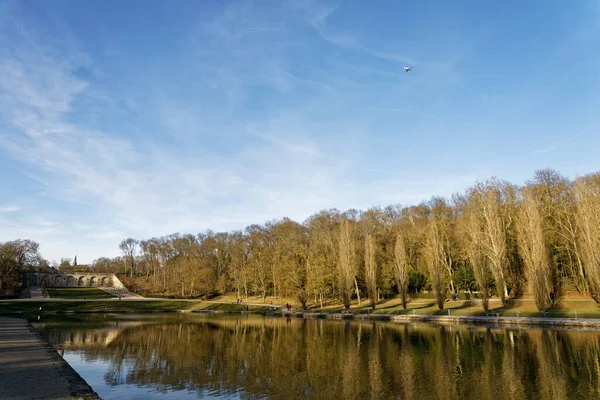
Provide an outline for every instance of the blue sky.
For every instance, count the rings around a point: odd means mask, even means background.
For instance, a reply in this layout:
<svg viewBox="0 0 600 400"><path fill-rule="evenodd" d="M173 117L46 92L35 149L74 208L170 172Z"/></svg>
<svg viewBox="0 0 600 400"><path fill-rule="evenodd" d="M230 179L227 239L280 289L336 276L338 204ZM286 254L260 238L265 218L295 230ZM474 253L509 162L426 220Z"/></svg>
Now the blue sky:
<svg viewBox="0 0 600 400"><path fill-rule="evenodd" d="M366 208L378 205L417 203L434 195L448 195L495 175L522 184L539 168L552 167L571 177L600 169L600 3L596 1L352 1L115 1L0 1L0 241L26 237L39 241L44 256L52 260L78 255L79 262L89 262L102 255L117 255L119 241L126 237L147 238L169 233L232 230L286 215L299 221L324 208ZM402 72L405 65L415 66L411 73Z"/></svg>

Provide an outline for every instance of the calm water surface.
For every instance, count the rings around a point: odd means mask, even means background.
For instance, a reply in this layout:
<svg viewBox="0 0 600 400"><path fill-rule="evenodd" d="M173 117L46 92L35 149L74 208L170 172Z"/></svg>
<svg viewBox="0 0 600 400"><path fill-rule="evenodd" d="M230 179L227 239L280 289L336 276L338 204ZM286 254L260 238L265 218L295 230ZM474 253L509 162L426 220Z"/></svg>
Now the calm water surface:
<svg viewBox="0 0 600 400"><path fill-rule="evenodd" d="M527 329L502 329L478 327L291 319L256 316L212 316L190 315L146 316L108 316L46 317L35 323L40 330L79 374L105 399L235 398L246 399L272 398L359 399L600 399L600 332L582 331Z"/></svg>

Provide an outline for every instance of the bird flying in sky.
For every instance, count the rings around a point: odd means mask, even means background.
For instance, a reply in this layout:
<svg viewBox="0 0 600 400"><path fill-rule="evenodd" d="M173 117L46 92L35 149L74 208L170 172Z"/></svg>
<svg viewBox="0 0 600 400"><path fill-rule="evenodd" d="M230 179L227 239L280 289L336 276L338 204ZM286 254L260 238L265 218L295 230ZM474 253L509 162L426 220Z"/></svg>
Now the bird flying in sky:
<svg viewBox="0 0 600 400"><path fill-rule="evenodd" d="M408 72L412 70L413 69L412 65L411 67L404 67L405 72Z"/></svg>

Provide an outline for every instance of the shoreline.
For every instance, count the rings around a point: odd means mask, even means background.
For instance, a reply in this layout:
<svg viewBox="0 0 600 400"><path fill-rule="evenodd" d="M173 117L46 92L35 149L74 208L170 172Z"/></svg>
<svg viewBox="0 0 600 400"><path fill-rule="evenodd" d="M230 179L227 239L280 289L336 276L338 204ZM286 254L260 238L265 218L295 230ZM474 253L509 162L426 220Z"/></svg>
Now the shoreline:
<svg viewBox="0 0 600 400"><path fill-rule="evenodd" d="M8 369L0 371L0 387L2 387L2 396L13 399L45 398L94 400L101 399L88 383L70 366L58 352L33 326L30 322L23 318L7 317L0 317L0 362L12 366ZM45 372L40 372L41 368Z"/></svg>
<svg viewBox="0 0 600 400"><path fill-rule="evenodd" d="M45 311L41 313L37 311L31 311L27 312L17 311L0 315L10 315L14 317L25 317L25 315L75 315L98 314L161 314L165 313L202 314L236 314L243 315L250 314L267 316L315 319L346 320L366 320L403 323L428 323L449 324L482 325L501 327L505 326L550 328L554 327L567 328L593 328L600 329L600 319L592 318L537 317L491 316L418 315L368 314L289 311L267 311L211 310L178 310L168 309L164 310L157 309L153 310L91 310Z"/></svg>
<svg viewBox="0 0 600 400"><path fill-rule="evenodd" d="M378 314L314 313L290 312L285 312L271 314L300 318L313 318L339 320L362 320L387 321L401 323L428 323L478 325L508 326L551 327L567 327L596 328L600 329L600 319L552 318L528 317L486 316L458 316L436 315L392 315Z"/></svg>

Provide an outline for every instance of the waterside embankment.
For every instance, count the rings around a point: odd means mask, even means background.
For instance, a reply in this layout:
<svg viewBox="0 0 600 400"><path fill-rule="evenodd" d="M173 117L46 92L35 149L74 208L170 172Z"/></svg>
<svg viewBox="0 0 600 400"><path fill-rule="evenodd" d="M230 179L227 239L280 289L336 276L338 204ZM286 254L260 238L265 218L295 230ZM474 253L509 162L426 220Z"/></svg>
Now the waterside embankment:
<svg viewBox="0 0 600 400"><path fill-rule="evenodd" d="M0 398L13 400L20 399L96 399L100 398L86 382L32 326L24 319L8 317L0 317Z"/></svg>

